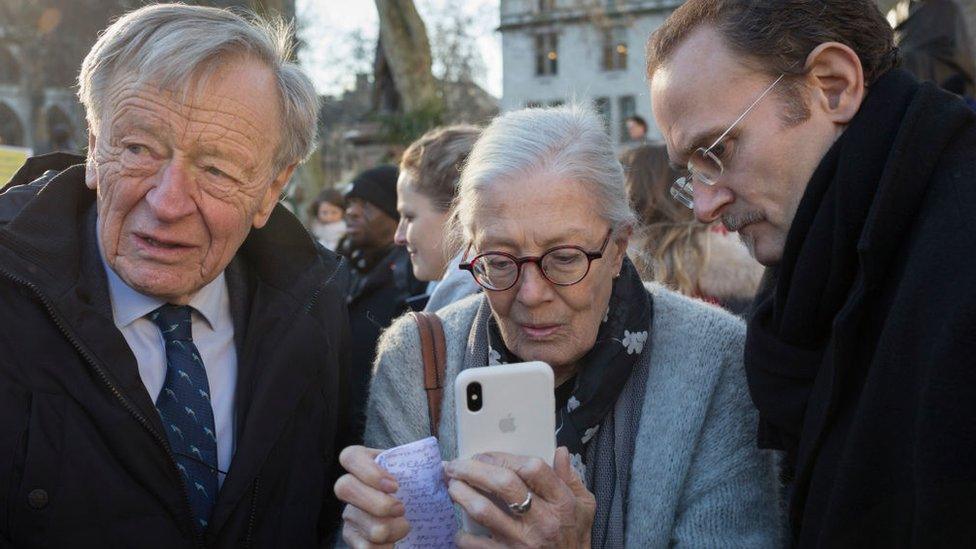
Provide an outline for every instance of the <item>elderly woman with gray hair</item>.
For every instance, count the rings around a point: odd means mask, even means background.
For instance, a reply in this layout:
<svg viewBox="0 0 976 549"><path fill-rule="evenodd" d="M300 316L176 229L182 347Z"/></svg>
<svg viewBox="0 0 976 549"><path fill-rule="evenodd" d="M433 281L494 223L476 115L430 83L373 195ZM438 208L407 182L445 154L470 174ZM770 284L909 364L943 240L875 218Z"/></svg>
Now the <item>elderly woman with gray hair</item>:
<svg viewBox="0 0 976 549"><path fill-rule="evenodd" d="M457 459L453 394L445 392L438 435L452 499L492 533L491 539L458 534L459 546L638 547L766 547L780 544L774 468L770 457L754 447L757 416L749 401L742 364L743 324L731 315L653 285L644 286L625 252L636 221L627 201L622 170L600 120L585 108L570 107L516 111L495 119L475 145L461 178L456 210L459 233L469 247L468 265L485 292L440 310L447 341L446 387L464 369L521 361L543 360L554 368L558 449L552 467L524 456L484 456L474 460ZM336 483L336 493L345 503L343 538L354 547L386 545L403 538L410 529L390 475L372 461L378 451L428 436L426 400L420 368L421 348L415 324L401 318L381 340L369 401L364 446L347 447L340 459L348 473ZM530 511L518 516L501 511L488 498L521 503L530 491L535 496ZM494 270L480 268L489 259Z"/></svg>

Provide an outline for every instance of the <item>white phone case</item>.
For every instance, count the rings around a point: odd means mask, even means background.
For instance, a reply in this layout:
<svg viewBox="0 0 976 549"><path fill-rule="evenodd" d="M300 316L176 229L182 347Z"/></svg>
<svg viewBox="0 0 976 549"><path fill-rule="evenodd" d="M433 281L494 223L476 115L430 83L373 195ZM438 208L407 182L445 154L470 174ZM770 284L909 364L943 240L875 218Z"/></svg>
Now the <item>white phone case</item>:
<svg viewBox="0 0 976 549"><path fill-rule="evenodd" d="M458 458L469 458L480 453L495 451L537 457L552 465L556 447L555 424L554 377L550 366L542 361L467 369L461 372L454 382L457 424ZM475 412L469 410L467 399L467 386L474 382L480 383L482 388L482 409ZM465 531L478 535L488 535L486 530L463 514L463 523Z"/></svg>

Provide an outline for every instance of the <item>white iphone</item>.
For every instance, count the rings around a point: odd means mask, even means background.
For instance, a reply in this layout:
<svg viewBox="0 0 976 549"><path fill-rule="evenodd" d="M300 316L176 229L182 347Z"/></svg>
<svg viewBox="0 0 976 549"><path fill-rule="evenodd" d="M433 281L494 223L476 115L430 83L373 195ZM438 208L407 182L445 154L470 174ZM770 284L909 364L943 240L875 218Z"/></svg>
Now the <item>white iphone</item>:
<svg viewBox="0 0 976 549"><path fill-rule="evenodd" d="M552 368L542 361L466 369L460 373L454 383L457 423L458 458L469 458L477 454L494 451L541 458L551 466L556 448L554 378ZM462 518L465 531L478 535L487 535L488 531L463 514Z"/></svg>

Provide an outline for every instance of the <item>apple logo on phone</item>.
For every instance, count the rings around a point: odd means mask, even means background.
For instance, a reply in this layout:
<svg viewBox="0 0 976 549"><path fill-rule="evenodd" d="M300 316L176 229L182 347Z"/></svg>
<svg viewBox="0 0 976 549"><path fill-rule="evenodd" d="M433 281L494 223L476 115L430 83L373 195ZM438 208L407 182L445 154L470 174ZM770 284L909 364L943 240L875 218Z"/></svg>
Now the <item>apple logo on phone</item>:
<svg viewBox="0 0 976 549"><path fill-rule="evenodd" d="M515 419L510 412L506 417L501 419L499 422L499 428L502 433L510 433L516 431L516 426Z"/></svg>

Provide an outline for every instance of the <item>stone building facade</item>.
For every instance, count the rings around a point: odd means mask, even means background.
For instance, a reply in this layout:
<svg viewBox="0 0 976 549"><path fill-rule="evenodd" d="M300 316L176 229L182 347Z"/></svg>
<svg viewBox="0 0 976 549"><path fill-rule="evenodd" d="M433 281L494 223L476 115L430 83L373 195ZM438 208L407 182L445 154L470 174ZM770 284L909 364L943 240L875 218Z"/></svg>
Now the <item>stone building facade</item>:
<svg viewBox="0 0 976 549"><path fill-rule="evenodd" d="M661 134L654 125L644 68L644 45L648 36L661 25L675 7L681 4L679 0L501 0L501 26L503 57L503 88L502 111L532 106L550 106L573 102L589 102L603 116L612 139L623 146L629 145L624 120L633 113L643 117L649 124L648 139L658 138Z"/></svg>
<svg viewBox="0 0 976 549"><path fill-rule="evenodd" d="M83 112L71 88L57 83L45 83L39 86L30 86L28 73L23 64L25 49L19 45L0 41L0 145L5 145L31 148L36 154L55 150L79 150L84 144L86 127Z"/></svg>
<svg viewBox="0 0 976 549"><path fill-rule="evenodd" d="M611 137L622 147L630 146L623 121L631 114L641 115L649 124L648 139L660 138L660 133L654 124L644 70L644 45L649 36L683 0L500 0L503 59L503 96L500 107L505 111L531 106L553 106L573 101L591 103L604 118ZM966 13L971 36L976 34L976 0L956 0ZM898 0L878 0L880 9L886 13Z"/></svg>

